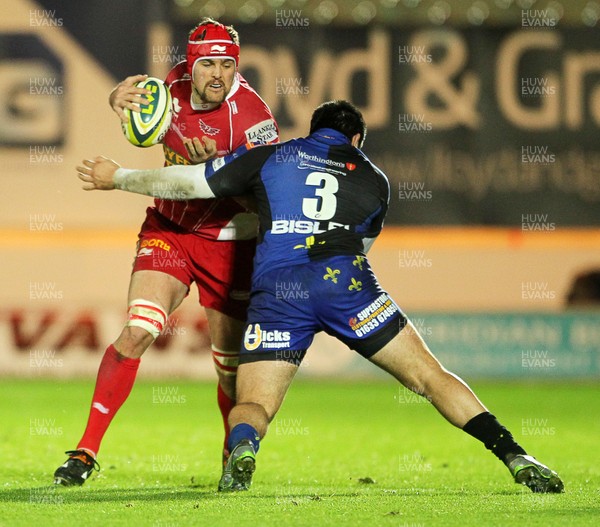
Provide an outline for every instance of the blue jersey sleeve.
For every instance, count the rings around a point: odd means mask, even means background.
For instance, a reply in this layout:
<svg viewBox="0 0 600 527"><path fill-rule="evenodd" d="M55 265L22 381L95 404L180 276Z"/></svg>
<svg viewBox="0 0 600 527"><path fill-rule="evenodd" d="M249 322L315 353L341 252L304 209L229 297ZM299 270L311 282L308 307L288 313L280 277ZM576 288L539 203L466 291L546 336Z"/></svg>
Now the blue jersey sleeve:
<svg viewBox="0 0 600 527"><path fill-rule="evenodd" d="M205 176L208 184L216 197L238 196L251 193L256 183L260 178L260 172L264 164L273 152L274 146L252 146L244 145L235 150L232 154L219 158L214 159L206 163Z"/></svg>

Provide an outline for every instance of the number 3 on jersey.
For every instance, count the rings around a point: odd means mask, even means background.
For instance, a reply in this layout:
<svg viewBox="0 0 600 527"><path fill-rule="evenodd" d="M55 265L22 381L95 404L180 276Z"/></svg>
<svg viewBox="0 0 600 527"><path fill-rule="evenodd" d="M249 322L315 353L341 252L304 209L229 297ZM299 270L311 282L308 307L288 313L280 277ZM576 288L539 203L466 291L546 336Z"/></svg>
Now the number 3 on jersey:
<svg viewBox="0 0 600 527"><path fill-rule="evenodd" d="M305 183L307 185L316 186L315 193L318 197L312 198L303 198L302 211L305 216L311 219L324 220L329 220L335 215L337 204L337 199L335 195L339 188L338 180L331 174L320 172L312 172L308 174Z"/></svg>

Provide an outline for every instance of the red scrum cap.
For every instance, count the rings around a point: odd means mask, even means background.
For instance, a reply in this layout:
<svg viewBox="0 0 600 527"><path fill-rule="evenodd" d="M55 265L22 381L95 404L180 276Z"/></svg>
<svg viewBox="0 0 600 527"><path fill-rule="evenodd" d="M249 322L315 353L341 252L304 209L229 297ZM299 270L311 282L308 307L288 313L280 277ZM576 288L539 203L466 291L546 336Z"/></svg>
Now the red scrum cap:
<svg viewBox="0 0 600 527"><path fill-rule="evenodd" d="M234 60L237 68L239 60L240 47L232 39L224 25L219 23L209 23L199 26L193 31L188 40L187 49L187 60L188 72L191 77L194 66L197 61L204 58L226 58Z"/></svg>

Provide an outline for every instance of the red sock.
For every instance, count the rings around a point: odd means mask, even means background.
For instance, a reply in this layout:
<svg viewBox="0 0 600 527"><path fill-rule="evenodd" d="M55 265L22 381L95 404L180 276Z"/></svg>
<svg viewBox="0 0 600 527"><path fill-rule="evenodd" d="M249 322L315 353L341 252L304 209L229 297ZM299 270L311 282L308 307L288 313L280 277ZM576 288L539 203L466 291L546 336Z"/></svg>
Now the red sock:
<svg viewBox="0 0 600 527"><path fill-rule="evenodd" d="M106 349L99 368L89 416L84 434L76 448L84 448L97 454L103 437L111 421L130 393L134 383L139 365L140 359L133 359L121 356L112 344Z"/></svg>
<svg viewBox="0 0 600 527"><path fill-rule="evenodd" d="M224 444L224 448L226 451L230 432L230 428L228 422L228 417L230 412L235 405L235 400L230 398L223 390L220 384L218 384L218 404L223 418L225 434Z"/></svg>

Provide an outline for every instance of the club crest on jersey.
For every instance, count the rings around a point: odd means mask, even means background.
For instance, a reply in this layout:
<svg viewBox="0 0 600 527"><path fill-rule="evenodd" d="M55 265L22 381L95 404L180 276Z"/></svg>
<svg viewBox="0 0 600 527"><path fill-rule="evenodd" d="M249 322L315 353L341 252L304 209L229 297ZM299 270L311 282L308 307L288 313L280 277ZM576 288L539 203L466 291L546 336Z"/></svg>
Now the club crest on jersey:
<svg viewBox="0 0 600 527"><path fill-rule="evenodd" d="M346 168L350 171L352 171L356 169L356 164L348 162L346 164Z"/></svg>
<svg viewBox="0 0 600 527"><path fill-rule="evenodd" d="M245 332L244 339L244 345L245 349L251 351L257 349L260 345L264 349L274 349L289 348L290 344L291 336L289 331L271 330L262 330L259 323L254 324L249 324Z"/></svg>
<svg viewBox="0 0 600 527"><path fill-rule="evenodd" d="M220 131L220 129L212 127L206 124L202 119L198 119L198 123L202 132L207 135L212 136L217 135Z"/></svg>

